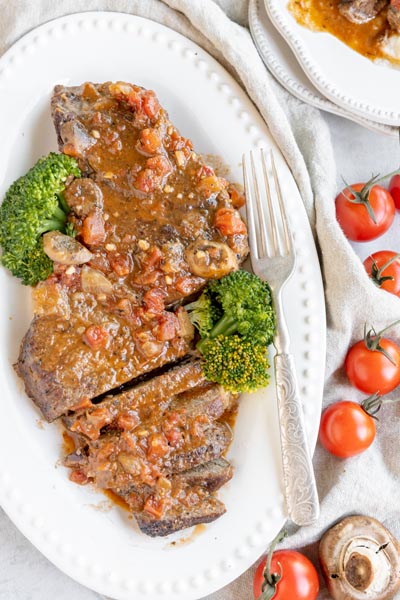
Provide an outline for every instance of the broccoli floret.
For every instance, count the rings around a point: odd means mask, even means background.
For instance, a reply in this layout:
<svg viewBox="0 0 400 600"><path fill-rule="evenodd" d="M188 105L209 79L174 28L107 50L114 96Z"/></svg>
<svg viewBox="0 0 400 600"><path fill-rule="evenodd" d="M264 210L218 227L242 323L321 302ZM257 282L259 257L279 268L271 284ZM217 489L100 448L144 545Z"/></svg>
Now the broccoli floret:
<svg viewBox="0 0 400 600"><path fill-rule="evenodd" d="M269 285L255 275L239 269L219 280L209 282L206 289L197 301L186 306L191 320L200 333L201 338L196 347L202 354L203 371L207 379L221 384L225 389L236 392L250 392L267 385L269 377L268 346L271 342L275 332L276 320Z"/></svg>
<svg viewBox="0 0 400 600"><path fill-rule="evenodd" d="M34 285L39 281L47 278L53 270L53 263L44 253L41 236L45 232L55 230L70 233L66 222L69 209L63 198L66 179L71 176L80 177L81 173L75 159L63 154L51 153L40 159L30 170L11 185L0 208L0 244L3 250L1 261L14 275L20 278L25 285Z"/></svg>
<svg viewBox="0 0 400 600"><path fill-rule="evenodd" d="M215 324L221 316L221 312L219 308L213 300L207 288L196 301L195 301L184 306L188 313L192 323L198 330L202 338L203 337L207 337Z"/></svg>
<svg viewBox="0 0 400 600"><path fill-rule="evenodd" d="M268 372L269 366L267 347L261 344L254 344L237 334L228 336L220 335L212 340L206 340L202 347L203 357L203 371L206 379L220 384L227 390L240 393L245 392L251 392L268 385L269 376Z"/></svg>
<svg viewBox="0 0 400 600"><path fill-rule="evenodd" d="M218 307L222 315L209 331L207 337L212 339L220 335L230 335L234 333L239 333L245 338L255 343L267 345L271 343L275 330L275 314L272 305L271 293L268 284L253 274L243 270L233 272L219 280L210 282L207 289L214 306ZM200 351L204 341L200 341L199 346Z"/></svg>

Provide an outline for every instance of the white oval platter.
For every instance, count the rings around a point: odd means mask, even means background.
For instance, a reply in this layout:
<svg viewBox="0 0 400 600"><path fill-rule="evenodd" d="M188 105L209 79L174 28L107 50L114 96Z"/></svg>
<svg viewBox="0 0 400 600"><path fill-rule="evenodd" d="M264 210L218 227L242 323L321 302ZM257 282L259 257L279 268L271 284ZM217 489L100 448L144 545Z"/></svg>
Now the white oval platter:
<svg viewBox="0 0 400 600"><path fill-rule="evenodd" d="M400 69L393 68L383 61L372 61L353 50L330 33L312 31L298 24L287 8L288 0L264 0L267 12L273 24L289 45L307 76L320 93L338 105L356 114L379 123L400 127L400 111L397 92L400 88Z"/></svg>
<svg viewBox="0 0 400 600"><path fill-rule="evenodd" d="M252 37L265 64L269 70L285 89L302 101L319 109L345 118L355 122L371 130L388 135L398 136L398 128L375 122L351 111L349 106L344 108L336 104L321 94L310 81L295 57L292 50L285 40L274 26L267 14L263 0L249 0L249 24Z"/></svg>
<svg viewBox="0 0 400 600"><path fill-rule="evenodd" d="M23 534L53 563L77 581L105 595L120 600L139 598L146 600L196 600L231 582L256 560L285 521L278 422L273 376L268 390L243 397L229 455L236 469L234 479L220 492L228 513L194 537L185 533L155 540L142 535L127 514L115 505L104 511L107 502L102 494L70 483L67 470L60 465L61 447L60 433L56 425L43 424L13 370L21 339L31 320L30 292L0 268L0 331L3 433L0 437L0 504ZM25 172L41 155L58 148L50 114L49 101L54 84L74 85L86 81L126 80L154 89L182 133L192 138L197 151L222 157L231 170L232 180L241 181L241 153L260 147L275 147L272 137L255 107L232 77L200 47L170 29L144 19L120 13L87 12L51 21L20 39L0 60L0 119L3 142L0 147L0 198L13 180ZM316 250L300 195L288 167L279 154L278 163L298 253L297 269L284 295L304 406L307 430L311 447L315 446L320 415L325 359L325 312L322 282Z"/></svg>

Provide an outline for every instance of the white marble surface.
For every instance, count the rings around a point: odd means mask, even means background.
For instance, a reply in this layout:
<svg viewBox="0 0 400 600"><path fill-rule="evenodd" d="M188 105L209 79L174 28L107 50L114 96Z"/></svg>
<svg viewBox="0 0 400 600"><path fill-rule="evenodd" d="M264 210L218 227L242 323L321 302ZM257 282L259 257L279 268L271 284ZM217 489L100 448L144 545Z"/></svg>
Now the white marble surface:
<svg viewBox="0 0 400 600"><path fill-rule="evenodd" d="M99 600L104 597L78 584L58 570L30 544L14 526L0 508L0 600L47 600L51 599L64 600ZM355 124L341 118L326 114L325 116L330 127L337 165L338 179L338 188L342 185L340 175L350 182L367 179L372 174L389 172L397 167L400 161L400 149L398 140L370 132ZM379 249L395 248L392 232L374 242L374 248ZM364 256L371 251L370 245L356 244L355 249ZM399 214L396 219L400 220Z"/></svg>

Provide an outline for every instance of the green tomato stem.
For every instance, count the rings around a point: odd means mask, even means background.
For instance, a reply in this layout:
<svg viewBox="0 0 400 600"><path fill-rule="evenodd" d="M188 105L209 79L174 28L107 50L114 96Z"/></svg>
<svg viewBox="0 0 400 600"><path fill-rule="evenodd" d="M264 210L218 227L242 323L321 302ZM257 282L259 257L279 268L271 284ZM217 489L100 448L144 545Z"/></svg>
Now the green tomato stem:
<svg viewBox="0 0 400 600"><path fill-rule="evenodd" d="M398 253L388 261L381 267L377 270L376 275L377 279L379 280L384 270L393 263L399 258L400 258L400 253ZM391 277L389 278L393 280L393 277Z"/></svg>
<svg viewBox="0 0 400 600"><path fill-rule="evenodd" d="M271 573L271 563L274 551L277 545L287 536L287 532L283 530L278 533L271 543L267 557L265 568L263 573L264 581L262 585L262 594L258 600L271 600L274 596L276 592L276 587L282 575L281 573Z"/></svg>

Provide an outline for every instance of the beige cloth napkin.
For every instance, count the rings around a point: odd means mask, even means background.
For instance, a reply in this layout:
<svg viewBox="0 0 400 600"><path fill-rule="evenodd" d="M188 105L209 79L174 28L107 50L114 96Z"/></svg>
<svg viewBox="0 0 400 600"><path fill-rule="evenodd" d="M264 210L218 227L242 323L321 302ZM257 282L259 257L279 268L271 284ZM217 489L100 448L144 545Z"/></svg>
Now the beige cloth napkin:
<svg viewBox="0 0 400 600"><path fill-rule="evenodd" d="M297 181L319 244L324 275L328 316L328 338L326 380L324 405L341 398L360 399L362 395L348 387L342 368L344 358L350 343L360 338L365 320L380 329L400 317L400 300L374 287L365 274L362 265L336 223L334 211L335 169L328 128L317 110L293 98L272 79L258 55L247 29L247 0L219 0L218 4L210 0L97 0L0 0L0 54L25 32L50 19L66 14L86 10L114 10L136 14L153 19L175 29L201 45L222 63L238 79L260 111L286 158ZM398 410L394 406L385 409L385 422L381 425L378 439L369 451L351 460L339 461L318 447L314 459L322 510L319 522L314 526L298 530L287 542L288 546L301 548L316 560L316 541L325 529L345 514L356 512L369 514L381 520L400 538L400 522L398 509L400 462L397 456L398 434ZM58 572L26 542L4 515L0 514L1 539L8 542L0 544L0 597L9 600L41 600L45 597L72 598L76 600L91 600L99 597ZM252 568L241 577L223 590L209 596L206 600L252 600ZM25 568L31 576L24 586L20 578ZM325 589L321 589L320 600L329 598ZM8 564L7 574L1 571L1 564ZM390 332L399 340L400 330ZM45 580L46 596L42 592ZM10 550L14 559L8 559Z"/></svg>

